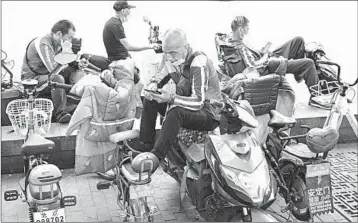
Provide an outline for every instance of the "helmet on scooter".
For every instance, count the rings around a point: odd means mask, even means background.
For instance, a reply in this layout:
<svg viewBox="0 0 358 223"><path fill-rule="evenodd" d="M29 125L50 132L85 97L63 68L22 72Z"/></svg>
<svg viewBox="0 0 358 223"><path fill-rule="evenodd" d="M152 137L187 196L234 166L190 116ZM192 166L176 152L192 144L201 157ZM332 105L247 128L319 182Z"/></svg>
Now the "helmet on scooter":
<svg viewBox="0 0 358 223"><path fill-rule="evenodd" d="M328 126L321 129L322 128L314 128L310 130L307 134L306 139L308 147L312 152L317 153L327 152L335 148L336 145L338 141L339 135L339 134L336 130L329 126Z"/></svg>

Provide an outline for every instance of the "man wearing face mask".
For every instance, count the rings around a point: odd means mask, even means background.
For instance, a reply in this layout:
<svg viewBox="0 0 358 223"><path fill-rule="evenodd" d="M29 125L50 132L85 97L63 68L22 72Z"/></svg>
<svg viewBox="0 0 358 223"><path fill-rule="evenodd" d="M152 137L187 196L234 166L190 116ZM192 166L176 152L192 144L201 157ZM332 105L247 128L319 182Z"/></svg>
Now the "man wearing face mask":
<svg viewBox="0 0 358 223"><path fill-rule="evenodd" d="M297 37L285 43L271 53L263 53L256 50L249 46L244 40L249 31L249 20L244 16L238 16L231 22L232 35L232 39L231 43L238 49L239 54L241 57L239 73L248 67L256 68L262 76L269 73L274 73L280 64L280 60L285 58L288 59L286 73L292 73L298 83L304 80L309 90L311 86L318 84L319 81L317 71L315 67L314 61L308 58L305 58L305 43L302 37ZM331 105L324 104L320 104L314 100L310 100L309 104L313 106L325 109L330 109Z"/></svg>
<svg viewBox="0 0 358 223"><path fill-rule="evenodd" d="M120 60L124 60L131 56L128 51L141 51L150 49L154 49L158 47L156 44L152 45L140 46L134 46L127 40L125 32L124 33L123 23L128 21L130 14L130 10L136 6L129 5L126 0L120 0L115 2L113 8L115 11L115 15L107 21L103 30L103 40L106 50L108 57L109 62Z"/></svg>
<svg viewBox="0 0 358 223"><path fill-rule="evenodd" d="M222 100L218 76L211 60L203 52L195 52L187 42L185 33L179 29L170 29L164 34L163 49L164 54L160 72L151 79L146 89L150 91L145 91L144 95L143 108L140 130L140 140L143 147L139 150L151 150L160 160L164 159L172 145L181 127L191 129L202 131L210 131L219 126L220 119L219 110L209 103L210 99ZM155 125L158 112L165 117L161 132L155 143ZM172 94L168 91L161 88L172 78L176 85L176 93ZM151 91L158 91L161 93L152 93Z"/></svg>
<svg viewBox="0 0 358 223"><path fill-rule="evenodd" d="M59 53L63 50L67 51L72 50L67 48L72 46L71 41L76 32L74 25L69 20L61 20L52 26L51 33L41 37L36 38L28 44L25 54L21 74L21 80L30 79L38 80L40 86L48 81L48 74L54 70L58 64L54 60L55 55ZM53 89L47 87L39 93L39 97L44 97L51 96L54 106L56 122L65 123L70 122L71 116L66 109L67 103L66 93L64 89L59 88ZM85 60L81 60L78 64L76 63L70 64L73 66L64 69L60 74L51 76L51 81L59 83L65 83L65 77L68 77L70 84L73 84L79 80L83 75L82 73L74 71L78 68L82 69L87 66Z"/></svg>

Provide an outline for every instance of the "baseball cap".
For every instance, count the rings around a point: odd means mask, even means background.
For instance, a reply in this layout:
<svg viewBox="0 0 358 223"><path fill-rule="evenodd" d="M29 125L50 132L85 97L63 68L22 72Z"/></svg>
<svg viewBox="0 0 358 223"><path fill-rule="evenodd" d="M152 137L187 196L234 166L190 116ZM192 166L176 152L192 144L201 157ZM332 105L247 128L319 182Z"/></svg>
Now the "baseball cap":
<svg viewBox="0 0 358 223"><path fill-rule="evenodd" d="M136 8L136 6L131 5L130 6L126 0L119 0L115 2L113 6L113 9L117 11L121 11L122 9L126 9L126 8L130 9L132 8Z"/></svg>
<svg viewBox="0 0 358 223"><path fill-rule="evenodd" d="M231 27L232 31L235 31L238 27L242 27L245 26L249 24L249 20L244 16L236 16L233 21L232 20Z"/></svg>

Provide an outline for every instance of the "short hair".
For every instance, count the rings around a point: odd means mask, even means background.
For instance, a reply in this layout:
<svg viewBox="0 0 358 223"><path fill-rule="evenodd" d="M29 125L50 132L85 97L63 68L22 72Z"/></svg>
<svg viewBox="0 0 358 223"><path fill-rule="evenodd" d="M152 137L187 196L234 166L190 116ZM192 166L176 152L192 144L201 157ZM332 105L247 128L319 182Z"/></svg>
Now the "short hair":
<svg viewBox="0 0 358 223"><path fill-rule="evenodd" d="M249 20L244 16L236 16L232 22L231 23L231 27L232 31L236 31L238 27L242 27L247 25L249 24Z"/></svg>
<svg viewBox="0 0 358 223"><path fill-rule="evenodd" d="M72 29L74 30L72 31L76 31L75 27L72 22L71 22L68 20L61 20L59 21L53 25L52 29L51 30L52 33L57 33L55 32L61 31L62 35L64 35L68 34L69 30Z"/></svg>
<svg viewBox="0 0 358 223"><path fill-rule="evenodd" d="M178 47L182 46L182 45L184 46L188 44L187 39L185 32L180 29L176 28L171 28L173 29L169 29L164 33L163 38L164 43L163 43L165 46L167 38L173 38L173 36L176 37L175 40L172 40L171 44L173 44Z"/></svg>

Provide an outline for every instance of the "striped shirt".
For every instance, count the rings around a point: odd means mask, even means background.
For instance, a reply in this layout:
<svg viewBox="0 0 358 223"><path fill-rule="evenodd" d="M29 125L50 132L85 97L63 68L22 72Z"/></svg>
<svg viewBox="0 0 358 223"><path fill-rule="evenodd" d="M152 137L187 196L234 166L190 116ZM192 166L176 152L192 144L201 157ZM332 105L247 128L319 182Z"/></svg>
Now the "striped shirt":
<svg viewBox="0 0 358 223"><path fill-rule="evenodd" d="M213 113L212 107L207 105L210 104L204 103L212 99L221 100L221 93L219 84L219 80L215 69L211 60L204 55L197 55L193 60L190 66L189 72L184 72L182 64L180 72L168 74L170 73L168 71L167 66L163 65L159 73L152 78L149 82L155 82L159 83L163 78L169 74L172 78L176 84L177 88L177 93L174 101L171 108L177 106L185 108L190 110L197 111L203 108L210 110L210 113ZM192 51L191 49L189 55L192 55ZM216 114L212 114L216 117L217 118ZM188 61L184 64L187 65Z"/></svg>
<svg viewBox="0 0 358 223"><path fill-rule="evenodd" d="M58 64L54 59L55 55L61 51L61 45L58 46L55 44L51 34L49 34L42 37L39 37L32 41L28 48L28 50L25 54L23 61L23 64L21 74L21 79L30 79L35 78L38 74L34 73L29 67L30 66L35 71L40 74L47 75L55 69ZM29 64L26 60L26 56L27 56Z"/></svg>
<svg viewBox="0 0 358 223"><path fill-rule="evenodd" d="M231 41L232 45L236 48L243 59L244 63L245 63L246 67L256 68L257 69L266 67L268 63L268 60L265 58L261 57L261 54L250 47L241 41Z"/></svg>

